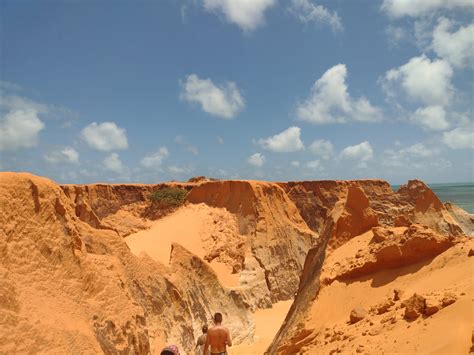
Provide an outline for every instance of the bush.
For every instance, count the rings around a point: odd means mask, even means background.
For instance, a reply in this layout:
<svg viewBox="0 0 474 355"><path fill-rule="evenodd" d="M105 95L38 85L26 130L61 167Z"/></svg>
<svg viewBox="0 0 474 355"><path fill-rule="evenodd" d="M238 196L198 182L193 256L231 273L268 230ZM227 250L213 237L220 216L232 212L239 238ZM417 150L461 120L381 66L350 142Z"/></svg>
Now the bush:
<svg viewBox="0 0 474 355"><path fill-rule="evenodd" d="M183 189L175 187L166 187L151 193L150 198L153 202L157 202L164 205L173 206L179 206L184 204L187 193L187 191Z"/></svg>

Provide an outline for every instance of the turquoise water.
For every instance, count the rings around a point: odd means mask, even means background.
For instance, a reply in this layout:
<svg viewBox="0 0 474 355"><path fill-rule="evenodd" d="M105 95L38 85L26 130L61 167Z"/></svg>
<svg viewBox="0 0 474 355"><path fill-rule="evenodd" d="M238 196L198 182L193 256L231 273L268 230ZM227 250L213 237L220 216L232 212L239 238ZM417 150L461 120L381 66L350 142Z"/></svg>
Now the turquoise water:
<svg viewBox="0 0 474 355"><path fill-rule="evenodd" d="M474 213L474 183L444 183L428 184L429 186L440 199L443 203L448 201L454 203L470 213ZM393 185L392 188L395 192L401 186L399 185Z"/></svg>
<svg viewBox="0 0 474 355"><path fill-rule="evenodd" d="M429 184L430 187L440 199L443 203L444 202L450 201L461 207L465 210L470 213L474 213L474 183L457 183L455 184Z"/></svg>

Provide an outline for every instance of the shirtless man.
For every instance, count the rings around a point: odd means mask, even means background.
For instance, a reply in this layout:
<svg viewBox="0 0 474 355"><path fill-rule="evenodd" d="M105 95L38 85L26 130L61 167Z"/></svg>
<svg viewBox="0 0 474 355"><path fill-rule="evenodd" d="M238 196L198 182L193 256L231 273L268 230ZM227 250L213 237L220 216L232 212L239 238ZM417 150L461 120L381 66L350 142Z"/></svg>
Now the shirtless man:
<svg viewBox="0 0 474 355"><path fill-rule="evenodd" d="M215 313L214 318L214 322L215 326L209 329L207 335L206 342L204 346L204 354L208 354L207 353L208 348L210 345L211 355L227 355L226 346L232 346L232 343L230 335L229 330L221 325L222 321L222 313Z"/></svg>

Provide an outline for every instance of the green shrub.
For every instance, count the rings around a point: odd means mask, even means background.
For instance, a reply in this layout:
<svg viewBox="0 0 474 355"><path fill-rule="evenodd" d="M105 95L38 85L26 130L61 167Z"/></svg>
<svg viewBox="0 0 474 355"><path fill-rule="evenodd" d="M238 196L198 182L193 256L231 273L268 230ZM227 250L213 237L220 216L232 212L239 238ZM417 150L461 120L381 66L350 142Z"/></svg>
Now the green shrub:
<svg viewBox="0 0 474 355"><path fill-rule="evenodd" d="M159 190L155 191L151 193L150 198L153 202L157 202L164 205L173 206L178 206L182 205L185 201L187 193L187 191L183 189L175 187L166 187Z"/></svg>

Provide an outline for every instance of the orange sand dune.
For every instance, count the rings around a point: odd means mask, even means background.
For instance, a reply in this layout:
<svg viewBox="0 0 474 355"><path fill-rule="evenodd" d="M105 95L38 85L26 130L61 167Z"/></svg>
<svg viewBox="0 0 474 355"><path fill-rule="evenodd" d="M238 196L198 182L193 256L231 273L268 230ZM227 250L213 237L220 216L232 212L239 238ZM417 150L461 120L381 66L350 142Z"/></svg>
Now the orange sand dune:
<svg viewBox="0 0 474 355"><path fill-rule="evenodd" d="M204 247L209 245L209 236L214 235L225 240L223 242L231 243L230 238L239 238L237 227L237 222L234 216L222 208L210 207L204 204L190 204L183 207L163 218L153 222L150 229L141 231L124 238L133 253L137 256L144 252L154 259L166 265L169 263L172 243L178 243L203 260L209 250ZM238 286L239 273L232 274L232 266L215 260L210 263L211 268L215 271L221 283L229 287Z"/></svg>

